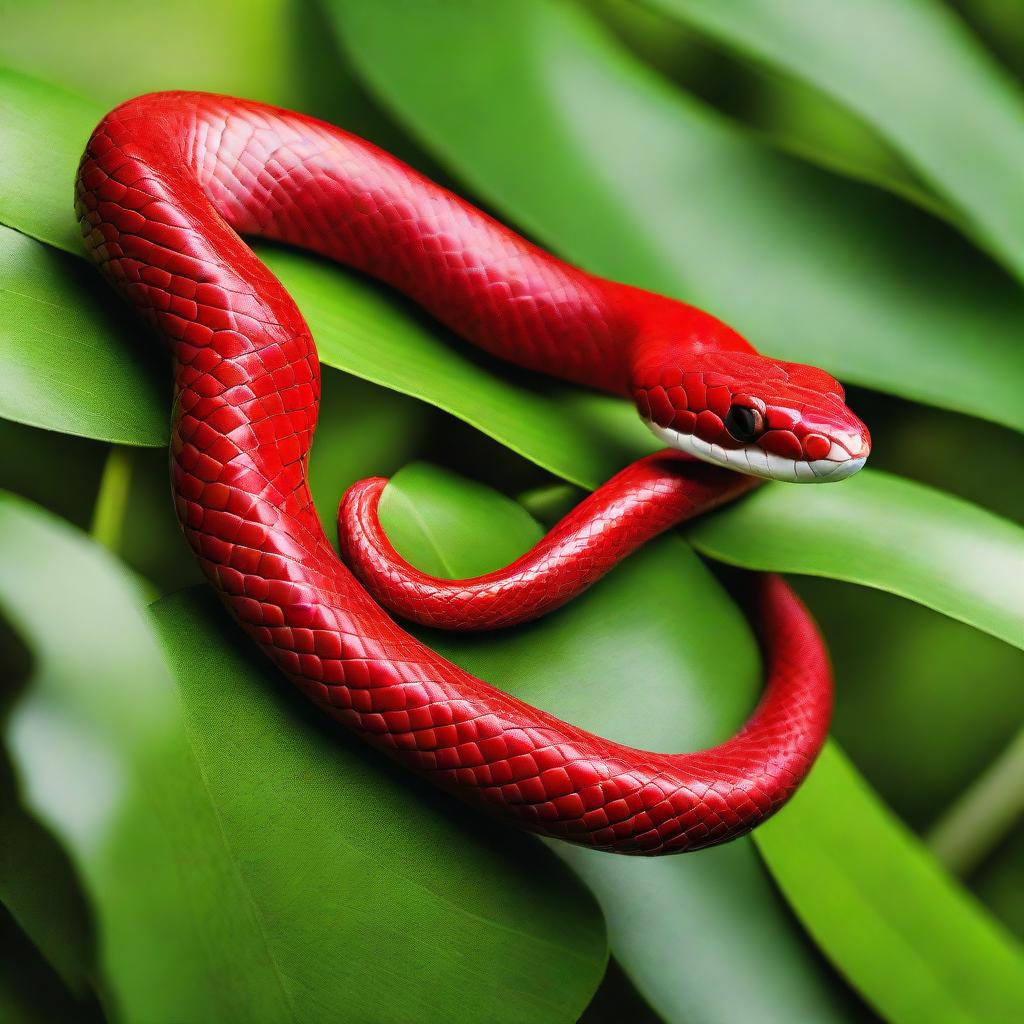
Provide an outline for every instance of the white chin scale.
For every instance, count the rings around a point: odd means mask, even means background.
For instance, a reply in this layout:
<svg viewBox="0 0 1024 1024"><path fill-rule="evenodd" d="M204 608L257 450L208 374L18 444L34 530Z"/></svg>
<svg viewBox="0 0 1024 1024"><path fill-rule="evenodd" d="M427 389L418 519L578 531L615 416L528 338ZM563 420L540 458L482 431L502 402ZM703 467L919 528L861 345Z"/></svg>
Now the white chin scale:
<svg viewBox="0 0 1024 1024"><path fill-rule="evenodd" d="M645 421L655 436L667 445L702 460L754 476L786 482L807 483L840 481L856 473L866 463L866 457L853 458L840 446L833 443L827 458L815 460L795 460L765 451L758 446L730 449L703 440L693 435L662 427L650 421Z"/></svg>

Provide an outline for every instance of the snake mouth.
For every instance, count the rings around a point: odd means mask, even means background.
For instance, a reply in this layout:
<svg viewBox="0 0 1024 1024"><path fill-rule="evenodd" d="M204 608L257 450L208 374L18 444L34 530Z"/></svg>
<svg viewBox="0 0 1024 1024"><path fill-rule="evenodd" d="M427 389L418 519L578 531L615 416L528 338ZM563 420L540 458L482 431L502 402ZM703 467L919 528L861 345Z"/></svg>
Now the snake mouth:
<svg viewBox="0 0 1024 1024"><path fill-rule="evenodd" d="M701 460L750 475L772 480L797 483L833 482L846 479L861 469L867 461L867 456L854 457L842 446L833 442L826 457L813 460L790 459L764 450L755 444L733 449L705 441L695 435L660 426L652 421L645 421L655 436L670 447L689 454Z"/></svg>

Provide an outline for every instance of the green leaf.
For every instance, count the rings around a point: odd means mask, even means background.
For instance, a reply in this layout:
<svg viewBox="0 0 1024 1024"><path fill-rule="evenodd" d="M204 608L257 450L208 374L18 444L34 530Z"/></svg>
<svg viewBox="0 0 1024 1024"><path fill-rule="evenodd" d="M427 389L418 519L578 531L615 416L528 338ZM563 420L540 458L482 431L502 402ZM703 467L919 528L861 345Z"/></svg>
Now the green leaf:
<svg viewBox="0 0 1024 1024"><path fill-rule="evenodd" d="M861 1020L856 1000L819 960L797 926L752 843L745 838L709 852L650 860L637 864L578 850L559 851L600 900L614 954L641 993L668 1024L734 1024L739 1021L778 1024Z"/></svg>
<svg viewBox="0 0 1024 1024"><path fill-rule="evenodd" d="M741 723L756 699L757 658L749 627L712 577L680 539L672 536L653 542L568 606L527 627L477 636L419 630L427 643L483 678L567 720L620 741L655 750L697 749L726 737ZM843 993L832 985L792 924L748 841L692 855L654 860L616 857L552 843L594 890L607 917L613 953L647 999L668 1022L730 1024L741 1019L774 1022L845 1020ZM537 540L541 529L519 506L489 489L420 463L397 473L381 496L381 517L397 550L427 572L469 577L509 562Z"/></svg>
<svg viewBox="0 0 1024 1024"><path fill-rule="evenodd" d="M370 476L390 474L422 452L425 438L431 437L436 427L436 415L429 406L391 391L375 387L359 379L325 367L321 377L321 397L317 426L309 463L310 490L323 528L329 537L335 537L337 510L341 496L352 483Z"/></svg>
<svg viewBox="0 0 1024 1024"><path fill-rule="evenodd" d="M392 544L407 560L412 561L423 571L445 579L466 578L492 571L512 562L542 538L543 530L526 509L493 490L427 463L412 463L391 477L381 496L379 514ZM495 634L493 640L502 640L503 634ZM458 539L457 548L451 541L456 535Z"/></svg>
<svg viewBox="0 0 1024 1024"><path fill-rule="evenodd" d="M757 845L795 911L823 949L886 1020L899 1024L939 1021L961 1024L1019 1020L1024 1016L1024 951L937 863L912 834L881 804L835 745L829 745L792 802L754 834Z"/></svg>
<svg viewBox="0 0 1024 1024"><path fill-rule="evenodd" d="M50 0L7 7L4 13L4 31L0 38L0 64L76 93L54 101L57 106L84 104L77 93L100 104L102 112L133 96L160 90L201 90L263 101L340 123L433 174L431 163L381 111L346 67L339 65L335 46L320 10L312 3L293 0L205 0L105 0L101 45L89 45L79 0ZM65 138L47 132L45 144L32 150L38 168L46 170L51 148L73 150L76 162L86 138ZM53 123L44 112L42 127Z"/></svg>
<svg viewBox="0 0 1024 1024"><path fill-rule="evenodd" d="M950 495L879 471L866 470L837 487L797 488L771 484L688 529L688 539L705 555L746 568L824 576L873 587L898 594L1024 648L1024 530L1009 521Z"/></svg>
<svg viewBox="0 0 1024 1024"><path fill-rule="evenodd" d="M38 950L44 951L54 972L70 990L80 996L88 990L94 970L94 939L90 911L66 853L50 832L40 824L22 804L16 774L5 753L0 750L0 833L5 837L0 852L0 909L5 908ZM0 650L0 664L6 681L11 678L8 650ZM11 695L4 692L5 704ZM8 1020L0 1011L0 1020Z"/></svg>
<svg viewBox="0 0 1024 1024"><path fill-rule="evenodd" d="M821 364L845 380L1023 428L1024 309L1018 289L946 228L878 191L857 186L764 147L666 83L624 52L575 4L533 0L497 5L479 0L396 0L386 5L360 0L322 0L353 63L381 98L475 191L535 236L593 272L685 298L726 318L769 355Z"/></svg>
<svg viewBox="0 0 1024 1024"><path fill-rule="evenodd" d="M928 829L986 769L1024 722L1021 650L994 637L909 600L866 587L855 587L823 578L804 577L794 582L828 639L837 693L833 735L883 800L914 830Z"/></svg>
<svg viewBox="0 0 1024 1024"><path fill-rule="evenodd" d="M756 91L755 110L751 112L752 126L762 140L835 173L885 189L963 231L958 215L922 183L886 142L861 119L823 94L796 80L763 72L746 62L737 62L748 73L753 72L751 85Z"/></svg>
<svg viewBox="0 0 1024 1024"><path fill-rule="evenodd" d="M121 569L103 550L35 507L9 496L0 499L0 603L35 655L34 676L9 716L5 737L29 806L64 843L93 903L107 1009L126 1020L337 1020L340 1012L362 1021L507 1019L509 991L515 992L517 1021L574 1021L600 980L606 951L599 913L583 889L533 840L490 825L401 772L313 712L249 646L205 591L187 591L155 606L156 627L179 684L168 674L154 627Z"/></svg>
<svg viewBox="0 0 1024 1024"><path fill-rule="evenodd" d="M244 884L260 915L270 954L288 984L296 1018L335 1020L341 1007L355 1019L387 1021L417 1018L478 1022L506 1014L508 990L516 992L516 1014L524 1021L574 1021L599 983L605 960L604 935L598 910L549 855L526 836L511 835L422 784L328 722L284 687L279 674L247 647L238 631L206 593L194 591L161 600L154 608L160 634L179 683L195 751ZM337 951L325 962L324 947ZM307 950L322 951L310 961ZM383 971L388 987L378 986Z"/></svg>
<svg viewBox="0 0 1024 1024"><path fill-rule="evenodd" d="M0 417L36 426L117 443L151 446L167 444L170 388L166 365L158 358L157 343L100 284L98 277L80 261L9 228L0 226L0 298L5 313L0 318Z"/></svg>
<svg viewBox="0 0 1024 1024"><path fill-rule="evenodd" d="M694 92L757 133L761 139L829 169L888 190L944 219L953 220L953 214L922 183L890 145L857 115L804 82L778 74L728 51L712 40L707 40L684 19L673 15L668 4L638 0L589 0L588 5L640 59L684 90Z"/></svg>
<svg viewBox="0 0 1024 1024"><path fill-rule="evenodd" d="M199 89L243 96L287 106L296 106L309 96L309 51L317 46L295 0L146 0L104 0L102 25L90 22L79 0L49 0L44 4L10 4L4 12L4 31L0 39L0 61L97 98L109 107L136 94L164 89Z"/></svg>
<svg viewBox="0 0 1024 1024"><path fill-rule="evenodd" d="M1024 97L1017 82L996 63L947 6L935 0L894 3L889 0L861 0L853 9L841 0L794 0L782 6L769 0L737 0L727 5L711 0L646 0L743 55L807 83L849 108L886 138L967 221L974 236L1010 268L1024 278L1024 202L1021 195L1021 168L1024 164Z"/></svg>
<svg viewBox="0 0 1024 1024"><path fill-rule="evenodd" d="M444 409L550 471L582 485L594 486L636 457L658 446L627 403L515 370L467 346L390 293L317 258L276 246L260 245L256 248L298 303L315 336L322 362ZM118 386L142 348L156 345L134 321L108 311L117 307L99 279L62 258L14 241L26 255L22 277L44 291L53 307L52 320L84 325L86 336L101 338L105 356L95 366L74 364L74 374L53 375L54 353L39 346L37 332L14 321L8 329L10 361L34 367L27 379L10 380L10 414L0 405L0 415L35 415L29 423L124 443L160 443L166 438L168 413L151 416L160 429L132 432L118 422L144 415L132 407L132 392ZM7 185L0 192L0 219L37 238L76 252L78 241L68 236L70 185L51 189L51 181L70 182L89 131L103 114L70 103L59 89L9 73L0 73L0 100L19 116L0 122L0 143L9 134L13 154L34 154L53 140L46 170L26 161L23 176L6 169L11 183L25 186L24 194ZM96 403L107 418L79 410L79 386L112 397L115 408ZM153 388L150 382L139 397L148 404ZM90 288L96 290L91 302L82 297ZM48 276L36 265L44 263L52 271Z"/></svg>
<svg viewBox="0 0 1024 1024"><path fill-rule="evenodd" d="M83 253L80 230L74 212L74 182L78 164L92 130L104 112L101 107L75 94L0 66L0 136L4 158L0 163L0 221L50 244L79 255Z"/></svg>

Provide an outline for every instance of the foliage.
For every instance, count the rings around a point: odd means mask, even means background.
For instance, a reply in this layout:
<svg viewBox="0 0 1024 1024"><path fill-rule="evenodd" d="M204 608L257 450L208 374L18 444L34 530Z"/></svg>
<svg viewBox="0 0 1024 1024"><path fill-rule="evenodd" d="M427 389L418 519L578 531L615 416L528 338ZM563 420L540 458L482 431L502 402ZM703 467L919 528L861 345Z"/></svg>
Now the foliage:
<svg viewBox="0 0 1024 1024"><path fill-rule="evenodd" d="M575 1021L729 1022L857 1019L987 1021L1024 1018L1020 764L999 759L1024 722L1018 651L1024 644L1024 533L1013 463L1021 454L1024 216L1019 184L1024 122L1021 87L973 35L994 30L983 4L961 3L975 26L937 0L884 4L594 0L266 0L104 5L102 46L82 46L84 5L66 0L5 10L0 46L0 486L0 662L5 680L0 785L0 1016L29 1020ZM757 697L759 655L738 603L739 567L796 573L837 659L836 742L790 805L751 839L688 857L642 862L545 844L482 821L350 740L285 691L199 584L166 496L167 369L163 356L82 261L69 188L87 133L110 104L153 87L231 91L308 111L371 137L587 269L695 301L734 323L770 354L817 363L855 385L852 402L874 429L876 467L835 488L764 487L745 501L648 546L576 602L533 626L491 635L422 634L439 650L496 685L613 739L667 751L709 745L736 729ZM397 472L381 508L394 543L416 565L446 576L468 576L508 562L535 541L554 514L654 443L625 404L520 373L470 349L388 291L303 253L258 245L311 324L325 369L323 413L312 464L314 496L326 524L342 489L360 476ZM629 984L601 984L609 949ZM959 879L927 847L933 831L940 854L974 872Z"/></svg>

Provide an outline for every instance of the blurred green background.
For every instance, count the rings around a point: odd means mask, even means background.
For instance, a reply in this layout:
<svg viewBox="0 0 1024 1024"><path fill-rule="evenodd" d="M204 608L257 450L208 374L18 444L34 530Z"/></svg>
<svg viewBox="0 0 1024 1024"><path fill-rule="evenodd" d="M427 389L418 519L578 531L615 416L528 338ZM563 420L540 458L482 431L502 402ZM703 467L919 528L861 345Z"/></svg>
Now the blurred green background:
<svg viewBox="0 0 1024 1024"><path fill-rule="evenodd" d="M962 208L902 139L812 83L730 39L697 4L616 0L484 3L365 3L300 0L215 0L1 3L0 7L0 65L83 97L100 109L142 92L168 88L216 90L305 111L370 138L563 254L600 271L693 297L717 311L727 295L753 341L778 354L811 359L820 337L821 363L851 381L850 403L873 430L872 466L936 488L1021 523L1020 356L1009 362L1023 314L1006 244ZM1024 699L1020 652L995 637L895 595L830 579L799 576L793 580L823 626L835 663L838 696L833 734L875 792L917 835L952 843L950 861L967 887L1013 935L1024 938L1024 821L1006 812L975 845L944 834L952 812L995 765L1024 807ZM112 446L1 411L0 487L39 504L102 541L143 578L153 599L201 582L174 520L162 447ZM515 498L559 482L543 465L458 405L346 365L344 354L324 368L324 400L313 463L314 495L329 532L337 499L349 482L425 460ZM659 969L646 953L621 955L612 934L613 961L583 1020L716 1020L712 999L685 1000L705 983L675 960ZM673 166L684 216L667 215L679 251L703 246L720 210L735 208L756 242L744 286L663 244L629 166L645 167L645 146L688 156ZM11 1019L80 1019L109 1012L109 1002L62 985L13 909L0 920ZM750 987L749 1020L824 1019L824 1015L908 1019L823 941L836 970L811 950L808 969L832 995L822 1002L784 992L759 1005L756 975L738 974L735 1013ZM909 4L954 25L951 47L977 52L1014 96L1024 64L1024 5L965 0L951 5ZM661 135L661 111L640 125L616 89L635 77L638 92L705 125L731 171L716 195L705 143ZM34 191L0 173L0 221L58 246L24 211L36 201ZM121 335L139 334L71 258L49 247L56 275L100 296ZM888 388L885 352L919 344L921 377ZM847 361L841 349L877 328L856 318L862 304L892 326L892 338ZM371 288L363 310L373 363L373 302L396 308L415 331L435 332L397 300ZM147 352L138 372L159 403L170 390L161 356ZM635 123L639 149L602 164L593 147L617 148L621 118ZM722 221L723 246L705 261L724 265L747 239ZM823 274L849 264L849 302L833 300ZM850 34L871 33L875 4L850 4ZM20 310L6 317L4 344L14 349L26 320ZM24 116L16 90L7 90L0 116L9 125ZM507 1019L570 1019L541 1003ZM930 317L950 328L929 355ZM784 20L802 15L777 3L756 5ZM13 281L22 263L16 254L4 256L3 275ZM63 318L61 346L72 347L79 327ZM906 546L916 543L913 521L894 525ZM53 138L54 150L79 150L82 138ZM902 87L888 64L876 71L884 86ZM804 219L788 216L792 196L806 199ZM918 58L918 45L897 39L908 63ZM961 364L971 368L970 383L951 387ZM1020 190L1006 223L1024 219ZM610 923L630 915L601 900ZM962 157L984 170L986 154L973 152ZM66 237L74 237L68 180ZM687 905L668 905L663 913L686 916ZM580 165L594 172L569 188ZM881 64L894 41L879 38ZM8 884L17 871L0 857ZM446 969L427 957L424 973ZM930 55L941 71L946 53Z"/></svg>

